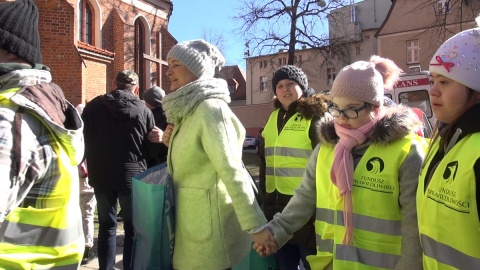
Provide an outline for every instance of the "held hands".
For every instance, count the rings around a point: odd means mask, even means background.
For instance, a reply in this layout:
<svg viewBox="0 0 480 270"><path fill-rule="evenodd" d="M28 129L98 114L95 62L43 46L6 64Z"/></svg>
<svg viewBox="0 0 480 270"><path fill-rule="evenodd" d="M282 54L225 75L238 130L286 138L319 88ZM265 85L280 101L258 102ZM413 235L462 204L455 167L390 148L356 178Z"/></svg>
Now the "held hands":
<svg viewBox="0 0 480 270"><path fill-rule="evenodd" d="M263 230L257 233L253 234L252 233L252 238L255 243L254 243L253 247L261 257L265 257L270 255L276 253L278 249L278 245L273 235L269 229L265 228Z"/></svg>
<svg viewBox="0 0 480 270"><path fill-rule="evenodd" d="M174 125L172 124L168 124L168 125L163 133L162 139L163 143L167 146L169 146L170 138L174 128Z"/></svg>
<svg viewBox="0 0 480 270"><path fill-rule="evenodd" d="M162 143L162 137L164 132L159 128L155 126L148 134L147 137L150 142L155 143Z"/></svg>

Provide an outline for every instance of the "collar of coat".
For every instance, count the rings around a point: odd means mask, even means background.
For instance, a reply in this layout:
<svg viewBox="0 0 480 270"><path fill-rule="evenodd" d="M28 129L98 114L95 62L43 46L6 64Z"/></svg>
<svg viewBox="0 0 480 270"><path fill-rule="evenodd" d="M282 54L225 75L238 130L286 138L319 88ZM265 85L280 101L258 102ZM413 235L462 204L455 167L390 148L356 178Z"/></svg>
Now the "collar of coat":
<svg viewBox="0 0 480 270"><path fill-rule="evenodd" d="M291 113L297 112L304 116L307 119L311 119L315 117L319 118L324 116L327 110L329 99L325 94L315 94L308 97L303 97L296 101L292 103L289 107L288 112L293 112ZM273 101L275 109L279 109L284 112L284 110L280 102L276 96Z"/></svg>
<svg viewBox="0 0 480 270"><path fill-rule="evenodd" d="M411 133L415 132L416 129L421 128L422 124L421 122L411 109L402 105L398 105L394 107L386 107L386 114L376 122L368 141L371 143L380 144L387 144L402 138ZM328 116L321 120L318 129L319 139L322 144L329 144L334 145L338 142L339 138L335 131L334 124L334 117Z"/></svg>

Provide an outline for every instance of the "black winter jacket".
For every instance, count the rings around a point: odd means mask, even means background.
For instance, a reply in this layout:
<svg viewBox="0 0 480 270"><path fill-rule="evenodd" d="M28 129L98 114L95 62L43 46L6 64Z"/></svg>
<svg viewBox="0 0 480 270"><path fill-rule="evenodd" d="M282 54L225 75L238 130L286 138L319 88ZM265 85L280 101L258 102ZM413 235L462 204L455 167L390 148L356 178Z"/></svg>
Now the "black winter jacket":
<svg viewBox="0 0 480 270"><path fill-rule="evenodd" d="M131 186L131 177L147 169L148 149L151 144L147 138L147 134L154 128L154 120L152 112L129 90L117 89L109 93L95 98L86 105L81 117L84 121L85 153L88 166L89 184L95 188L101 188L121 190L129 190Z"/></svg>
<svg viewBox="0 0 480 270"><path fill-rule="evenodd" d="M152 157L147 161L147 165L149 168L167 161L168 148L165 144L161 143L157 143L152 145L153 149L158 154ZM155 125L163 131L165 131L166 128L168 124L167 121L162 105L159 105L159 106L153 109L152 110L153 115L154 117Z"/></svg>

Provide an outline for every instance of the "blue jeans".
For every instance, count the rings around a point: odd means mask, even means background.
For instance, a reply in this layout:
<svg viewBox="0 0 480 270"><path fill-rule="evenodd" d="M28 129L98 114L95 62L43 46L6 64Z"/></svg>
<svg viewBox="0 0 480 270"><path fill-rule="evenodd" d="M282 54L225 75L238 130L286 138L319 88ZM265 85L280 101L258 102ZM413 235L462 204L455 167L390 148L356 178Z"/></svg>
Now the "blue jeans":
<svg viewBox="0 0 480 270"><path fill-rule="evenodd" d="M306 270L310 270L311 269L306 258L307 256L316 254L316 249L312 248L308 248L302 245L298 245L292 244L287 243L276 252L274 256L279 270L297 270L299 265L300 260L302 261L304 266Z"/></svg>
<svg viewBox="0 0 480 270"><path fill-rule="evenodd" d="M95 195L97 202L97 206L99 223L98 244L98 258L100 270L114 270L116 250L117 207L117 199L120 204L122 212L125 236L123 254L123 270L130 270L134 235L132 220L132 201L131 190L122 191L114 189L94 188Z"/></svg>

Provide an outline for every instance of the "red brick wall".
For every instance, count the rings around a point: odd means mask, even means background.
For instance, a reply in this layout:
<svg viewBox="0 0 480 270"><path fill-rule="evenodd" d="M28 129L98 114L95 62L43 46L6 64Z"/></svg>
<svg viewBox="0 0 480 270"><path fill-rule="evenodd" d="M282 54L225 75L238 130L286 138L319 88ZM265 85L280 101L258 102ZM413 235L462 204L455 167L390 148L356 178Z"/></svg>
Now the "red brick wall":
<svg viewBox="0 0 480 270"><path fill-rule="evenodd" d="M74 10L72 6L64 1L34 0L39 10L39 28L41 39L41 46L43 57L43 63L50 67L52 76L54 82L61 86L67 99L74 104L81 102L81 95L77 94L81 91L82 80L81 67L81 60L73 43L74 37Z"/></svg>
<svg viewBox="0 0 480 270"><path fill-rule="evenodd" d="M91 57L86 57L84 52L80 54L76 47L77 38L76 34L76 19L75 12L78 0L34 0L40 12L39 27L42 44L42 51L45 64L51 68L53 80L61 86L67 99L73 104L82 103L93 98L98 95L103 94L112 90L111 83L114 79L117 72L121 70L134 68L134 18L139 15L144 16L153 29L148 29L152 34L151 54L156 57L156 32L165 31L162 44L163 48L162 55L166 54L176 41L168 32L165 27L167 22L121 1L109 0L98 0L102 14L101 30L102 48L115 54L113 61ZM162 71L163 78L162 87L167 89L165 77L166 67ZM156 69L153 64L152 73Z"/></svg>
<svg viewBox="0 0 480 270"><path fill-rule="evenodd" d="M162 34L162 59L167 60L167 55L169 51L172 47L178 43L176 39L168 32L167 28L163 27L160 30ZM169 81L167 76L166 75L167 69L168 71L168 66L163 66L162 69L162 89L166 90L167 95L170 91L170 81Z"/></svg>
<svg viewBox="0 0 480 270"><path fill-rule="evenodd" d="M111 84L108 83L105 78L107 77L107 64L100 61L85 59L86 66L82 70L84 83L82 93L81 93L84 98L84 101L90 101L95 97L106 93L105 89L111 90Z"/></svg>

